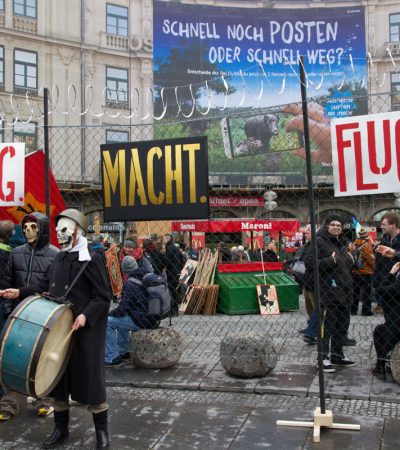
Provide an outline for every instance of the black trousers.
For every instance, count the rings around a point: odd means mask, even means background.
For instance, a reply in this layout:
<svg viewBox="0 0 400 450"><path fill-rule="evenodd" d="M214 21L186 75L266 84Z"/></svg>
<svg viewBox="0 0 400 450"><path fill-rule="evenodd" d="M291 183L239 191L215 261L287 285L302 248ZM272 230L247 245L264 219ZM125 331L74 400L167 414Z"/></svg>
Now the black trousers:
<svg viewBox="0 0 400 450"><path fill-rule="evenodd" d="M365 275L353 274L353 302L351 306L351 313L356 314L358 310L359 302L362 302L362 309L361 314L365 314L371 312L372 294L372 275Z"/></svg>
<svg viewBox="0 0 400 450"><path fill-rule="evenodd" d="M169 276L167 277L168 287L170 291L172 299L171 308L171 312L174 313L178 312L179 306L179 275L175 276Z"/></svg>
<svg viewBox="0 0 400 450"><path fill-rule="evenodd" d="M385 322L377 326L374 330L373 334L374 344L378 360L384 360L388 354L395 346L400 340L400 307L396 305L396 307L392 309L389 314L385 314Z"/></svg>
<svg viewBox="0 0 400 450"><path fill-rule="evenodd" d="M322 347L323 359L327 361L330 357L339 358L344 358L343 349L350 323L350 308L345 305L330 305L328 306L322 306L322 328L321 332L322 340Z"/></svg>

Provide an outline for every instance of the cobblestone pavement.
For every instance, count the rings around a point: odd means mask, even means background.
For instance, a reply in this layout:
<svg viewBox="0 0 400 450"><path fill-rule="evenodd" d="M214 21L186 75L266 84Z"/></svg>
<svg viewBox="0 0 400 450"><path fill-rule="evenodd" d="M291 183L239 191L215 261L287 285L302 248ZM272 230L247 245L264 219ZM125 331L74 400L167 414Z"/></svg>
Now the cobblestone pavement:
<svg viewBox="0 0 400 450"><path fill-rule="evenodd" d="M300 409L311 412L320 405L319 398L306 398L297 396L275 395L260 395L241 393L213 392L161 389L115 387L109 389L109 393L122 399L159 400L171 401L177 404L182 401L207 405L215 405L220 404L228 407L233 406L242 406L254 408L273 409L283 410ZM386 403L377 401L355 400L348 400L327 398L326 401L326 409L332 410L333 414L342 415L387 418L400 418L400 403Z"/></svg>

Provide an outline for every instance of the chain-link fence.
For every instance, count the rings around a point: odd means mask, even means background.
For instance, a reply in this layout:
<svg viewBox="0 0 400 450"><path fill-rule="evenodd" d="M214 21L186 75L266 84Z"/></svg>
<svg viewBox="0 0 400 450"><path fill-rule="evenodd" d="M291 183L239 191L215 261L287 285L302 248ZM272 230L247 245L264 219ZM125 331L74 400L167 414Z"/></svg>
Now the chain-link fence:
<svg viewBox="0 0 400 450"><path fill-rule="evenodd" d="M400 221L392 194L334 197L333 186L330 117L391 111L392 93L369 96L361 90L356 96L344 98L328 97L314 99L308 103L315 213L317 253L313 253L310 244L310 221L303 119L301 105L282 105L255 111L247 109L215 110L204 116L184 120L169 118L150 124L130 124L49 128L51 168L66 205L83 210L90 218L89 241L102 247L114 243L120 246L120 255L127 254L123 241L133 240L137 259L148 258L155 272L166 275L172 293L172 325L184 338L184 359L219 359L221 340L228 355L235 353L225 340L236 345L238 361L256 359L254 352L265 351L272 366L276 358L302 363L317 364L316 282L319 286L321 311L322 354L326 373L354 363L374 366L374 374L384 378L391 358L394 380L400 380L396 342L400 339L397 312L397 263L400 259ZM125 223L104 223L102 217L102 200L100 154L100 144L195 136L208 136L210 215L207 221L176 221L135 222L135 216ZM381 156L382 142L376 142L377 160L380 166L385 164ZM44 129L38 126L38 146L42 147ZM266 332L273 340L273 345L263 338ZM383 234L382 247L377 245Z"/></svg>

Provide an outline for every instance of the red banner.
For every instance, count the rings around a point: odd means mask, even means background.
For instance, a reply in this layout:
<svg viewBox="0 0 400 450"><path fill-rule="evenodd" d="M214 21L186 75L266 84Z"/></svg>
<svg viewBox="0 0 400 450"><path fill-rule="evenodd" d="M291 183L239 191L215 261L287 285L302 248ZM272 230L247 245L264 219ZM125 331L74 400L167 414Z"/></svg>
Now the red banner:
<svg viewBox="0 0 400 450"><path fill-rule="evenodd" d="M33 212L41 212L46 215L45 177L45 157L43 151L36 151L25 156L25 197L23 206L5 207L0 207L0 220L10 220L17 224L21 223L23 216ZM55 216L65 209L65 205L51 171L50 172L50 217L51 243L58 246L56 235L54 220Z"/></svg>
<svg viewBox="0 0 400 450"><path fill-rule="evenodd" d="M215 196L210 196L209 201L211 207L229 207L227 208L236 207L264 207L264 200L262 196L256 197L250 197L228 196L221 196L223 197Z"/></svg>
<svg viewBox="0 0 400 450"><path fill-rule="evenodd" d="M299 220L292 219L282 220L277 220L273 219L269 220L256 219L252 218L244 218L242 219L210 220L208 221L188 221L172 222L172 231L199 231L217 233L227 232L256 231L270 232L287 231L296 232L300 226Z"/></svg>

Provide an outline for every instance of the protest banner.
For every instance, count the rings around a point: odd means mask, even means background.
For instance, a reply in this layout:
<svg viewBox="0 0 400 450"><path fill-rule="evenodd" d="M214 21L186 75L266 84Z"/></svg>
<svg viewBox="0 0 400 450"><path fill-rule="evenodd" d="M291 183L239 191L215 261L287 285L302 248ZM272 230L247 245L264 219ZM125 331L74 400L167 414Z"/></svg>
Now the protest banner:
<svg viewBox="0 0 400 450"><path fill-rule="evenodd" d="M375 114L333 120L331 127L333 169L334 173L334 190L335 196L344 196L400 192L400 121L399 112L391 112L387 113Z"/></svg>
<svg viewBox="0 0 400 450"><path fill-rule="evenodd" d="M23 205L24 199L24 169L25 143L4 143L0 145L0 207L9 206L19 206Z"/></svg>

